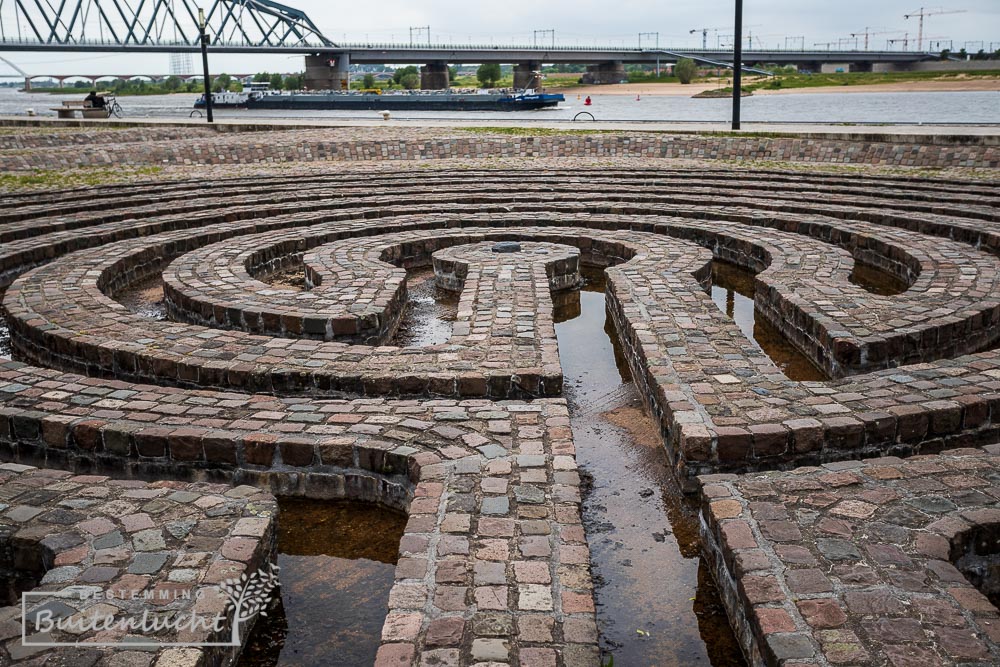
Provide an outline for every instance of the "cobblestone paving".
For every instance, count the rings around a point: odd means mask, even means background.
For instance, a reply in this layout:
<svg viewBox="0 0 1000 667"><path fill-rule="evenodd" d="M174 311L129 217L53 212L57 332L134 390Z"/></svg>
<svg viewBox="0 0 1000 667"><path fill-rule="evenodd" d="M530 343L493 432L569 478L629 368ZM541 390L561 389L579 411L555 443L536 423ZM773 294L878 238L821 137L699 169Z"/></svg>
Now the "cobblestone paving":
<svg viewBox="0 0 1000 667"><path fill-rule="evenodd" d="M147 641L154 638L119 626L102 627L104 618L140 618L147 609L162 617L214 617L229 601L217 585L266 568L275 550L277 506L271 494L254 487L217 484L115 480L96 475L74 475L66 470L40 469L9 463L0 465L0 565L12 592L26 588L36 596L26 602L30 616L48 610L53 623L58 619L87 628L97 624L102 630L29 632L22 645L20 596L2 600L0 623L4 664L21 660L32 664L121 665L195 665L200 659L226 659L229 649L219 648L200 652L189 648L133 649L87 648L85 643L73 648L48 648L37 643L58 643ZM163 630L155 635L156 642L228 642L232 625L212 630L196 625Z"/></svg>
<svg viewBox="0 0 1000 667"><path fill-rule="evenodd" d="M987 573L998 552L1000 445L950 451L937 456L894 457L829 464L782 473L707 476L702 478L704 534L742 643L753 647L754 663L773 665L890 665L897 667L928 665L988 665L1000 662L1000 611L972 582L995 577Z"/></svg>
<svg viewBox="0 0 1000 667"><path fill-rule="evenodd" d="M401 161L454 158L548 157L614 156L619 157L772 160L824 163L828 162L917 167L1000 167L1000 147L990 142L889 135L859 140L816 139L791 136L717 136L653 133L569 133L540 136L514 136L477 133L474 137L460 129L434 128L339 128L275 130L275 126L247 126L241 129L217 125L215 135L204 136L202 128L134 128L123 131L121 141L107 142L108 131L82 130L76 133L61 133L46 146L37 136L11 141L8 151L0 141L0 154L13 170L128 165L210 164L214 165L323 160L372 161Z"/></svg>
<svg viewBox="0 0 1000 667"><path fill-rule="evenodd" d="M817 478L820 488L805 487L817 529L868 519L926 492L903 481L920 477L965 511L997 504L992 455L880 459L878 466L899 470L876 478L845 459L931 453L1000 440L1000 300L997 299L1000 197L992 183L879 175L807 174L765 168L753 173L644 160L528 168L313 170L0 196L0 288L17 361L0 364L0 453L7 459L120 477L209 481L264 488L277 495L376 500L408 512L378 664L598 664L589 553L580 520L580 486L552 323L552 292L574 284L578 264L607 268L609 307L640 391L657 419L677 477L692 490L697 475L826 465L775 480ZM322 132L252 134L7 152L15 167L98 163L119 148L124 161L254 162L262 159L385 159L551 153L648 155L774 156L792 151L803 160L995 167L995 147L626 136L442 140L439 136L350 143ZM730 576L730 613L747 647L769 658L772 644L820 664L887 661L899 643L909 655L963 660L932 629L960 643L962 624L920 619L933 634L897 642L871 636L863 619L809 632L809 616L791 601L767 598L763 626L744 591L790 567L766 543L815 529L812 524L756 515L755 477L720 477L706 491L706 519L717 539L720 577ZM709 299L712 260L722 259L755 271L758 314L770 320L834 380L792 382ZM444 344L403 349L392 344L406 290L405 269L434 266L439 282L462 293L451 339ZM171 321L143 318L114 299L132 285L162 274ZM737 568L723 523L760 520L751 537L767 557L754 565L763 575ZM877 296L850 281L856 262L882 270L909 288L896 296ZM871 554L861 534L905 550L902 532L859 531L854 549L892 570L888 551ZM857 584L942 600L908 578ZM303 291L269 286L268 275L301 267ZM484 252L496 241L522 241L522 256ZM715 493L732 495L734 516L716 515ZM775 512L794 499L782 486L770 502ZM972 609L961 613L974 632L989 634ZM829 483L823 475L859 476L860 482ZM829 599L855 582L814 593Z"/></svg>

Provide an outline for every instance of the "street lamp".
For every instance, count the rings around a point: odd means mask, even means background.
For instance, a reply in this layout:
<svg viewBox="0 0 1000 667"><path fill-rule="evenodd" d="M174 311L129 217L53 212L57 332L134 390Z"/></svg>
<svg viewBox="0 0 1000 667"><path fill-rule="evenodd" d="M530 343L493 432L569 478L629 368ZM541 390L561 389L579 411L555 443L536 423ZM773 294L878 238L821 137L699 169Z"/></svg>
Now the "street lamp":
<svg viewBox="0 0 1000 667"><path fill-rule="evenodd" d="M743 0L736 0L735 5L734 48L734 53L733 68L734 72L733 81L733 103L732 130L740 130L740 122L742 83L742 38Z"/></svg>
<svg viewBox="0 0 1000 667"><path fill-rule="evenodd" d="M213 123L212 98L211 85L209 74L208 56L207 52L208 40L206 29L207 25L204 10L200 7L198 10L198 18L201 40L201 49L203 65L203 71L204 89L207 119L207 123Z"/></svg>

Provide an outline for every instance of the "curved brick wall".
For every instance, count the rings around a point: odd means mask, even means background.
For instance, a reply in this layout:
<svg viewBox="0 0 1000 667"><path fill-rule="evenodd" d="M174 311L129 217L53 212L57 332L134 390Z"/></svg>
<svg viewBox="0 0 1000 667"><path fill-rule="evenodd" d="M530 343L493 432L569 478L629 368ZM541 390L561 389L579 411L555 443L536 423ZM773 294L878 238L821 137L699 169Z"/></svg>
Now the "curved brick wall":
<svg viewBox="0 0 1000 667"><path fill-rule="evenodd" d="M1000 439L998 281L1000 198L988 183L903 178L659 168L641 162L602 169L411 170L364 175L326 174L100 187L0 198L0 280L17 360L0 364L0 452L5 458L120 476L250 485L279 494L372 499L406 509L410 515L383 635L382 662L471 664L498 655L501 662L565 666L597 663L589 553L580 519L580 487L552 320L552 277L545 263L498 255L478 264L469 244L505 239L575 248L583 265L607 267L609 304L637 383L660 424L675 473L690 486L698 474L758 471L819 464L817 495L840 484L820 477L863 456L922 454ZM403 349L390 344L405 288L400 269L426 265L444 248L468 262L453 337L444 345ZM713 257L756 270L757 309L833 377L829 382L791 382L708 298ZM548 151L647 154L703 145L802 151L806 140L648 137L576 136L379 146L383 156ZM807 661L865 634L863 623L807 636L811 615L782 600L746 598L733 617L751 649L768 656L769 634L790 634L773 644ZM121 160L210 160L224 147L236 161L251 161L288 150L366 158L368 147L321 143L318 132L241 155L246 134L148 144L145 158L127 148ZM724 524L731 519L765 522L747 477L714 479L740 504L706 509L724 567L734 568ZM138 282L165 272L173 320L158 323L130 312L114 298ZM995 147L916 144L890 151L893 160L990 161ZM858 261L889 272L909 287L902 294L880 297L849 281ZM911 465L884 458L882 471L858 478L866 498L835 498L893 507L871 479L909 479ZM268 274L301 266L312 288L292 293L265 284ZM954 456L942 464L947 471L995 466L992 458ZM100 148L80 152L53 148L51 161L98 160ZM748 589L747 572L716 567L737 583L731 604ZM752 530L759 543L787 535L764 523ZM847 158L882 159L873 147L854 146ZM483 624L484 614L504 614L509 628ZM323 300L320 312L299 303ZM870 656L891 651L870 643Z"/></svg>

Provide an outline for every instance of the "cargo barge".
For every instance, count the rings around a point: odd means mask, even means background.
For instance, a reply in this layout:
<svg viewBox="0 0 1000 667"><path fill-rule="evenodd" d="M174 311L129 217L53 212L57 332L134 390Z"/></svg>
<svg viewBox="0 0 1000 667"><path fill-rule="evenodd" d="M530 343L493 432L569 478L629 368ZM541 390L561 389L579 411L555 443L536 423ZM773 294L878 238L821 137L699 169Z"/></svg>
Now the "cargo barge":
<svg viewBox="0 0 1000 667"><path fill-rule="evenodd" d="M306 92L262 91L213 93L212 98L213 108L262 109L273 110L361 110L384 111L419 110L448 111L521 111L555 107L566 98L561 94L546 94L527 90L515 92L459 92L451 91L387 93L383 94L371 91L355 92ZM203 94L195 103L195 109L205 108L205 99Z"/></svg>

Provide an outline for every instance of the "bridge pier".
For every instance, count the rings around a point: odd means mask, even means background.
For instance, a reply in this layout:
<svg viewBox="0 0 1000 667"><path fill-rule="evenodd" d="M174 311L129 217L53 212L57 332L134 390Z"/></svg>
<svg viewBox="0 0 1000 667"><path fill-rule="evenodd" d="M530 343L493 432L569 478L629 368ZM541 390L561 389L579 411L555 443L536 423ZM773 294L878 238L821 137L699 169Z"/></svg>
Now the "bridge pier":
<svg viewBox="0 0 1000 667"><path fill-rule="evenodd" d="M443 61L435 61L422 66L420 70L421 86L421 90L447 90L450 86L450 75L447 62Z"/></svg>
<svg viewBox="0 0 1000 667"><path fill-rule="evenodd" d="M513 71L513 87L516 89L536 89L541 88L542 84L541 77L541 63L536 61L531 61L525 63L515 64Z"/></svg>
<svg viewBox="0 0 1000 667"><path fill-rule="evenodd" d="M349 78L350 56L346 53L325 53L317 55L309 55L305 57L305 86L310 89L317 90L347 90L349 86Z"/></svg>
<svg viewBox="0 0 1000 667"><path fill-rule="evenodd" d="M31 80L29 77L25 77L23 90L26 92L30 92L31 90Z"/></svg>
<svg viewBox="0 0 1000 667"><path fill-rule="evenodd" d="M625 71L624 64L620 61L611 61L588 66L583 78L583 83L590 84L610 84L619 83L627 79Z"/></svg>

